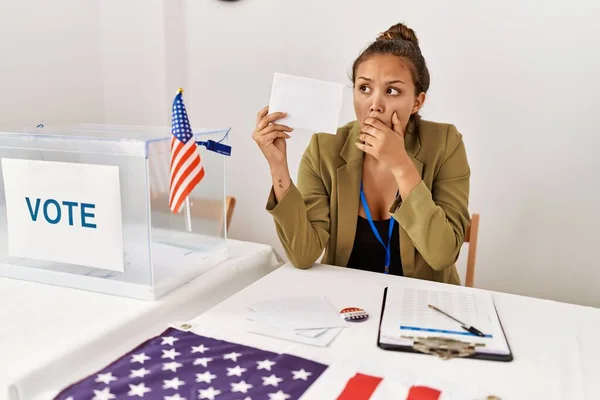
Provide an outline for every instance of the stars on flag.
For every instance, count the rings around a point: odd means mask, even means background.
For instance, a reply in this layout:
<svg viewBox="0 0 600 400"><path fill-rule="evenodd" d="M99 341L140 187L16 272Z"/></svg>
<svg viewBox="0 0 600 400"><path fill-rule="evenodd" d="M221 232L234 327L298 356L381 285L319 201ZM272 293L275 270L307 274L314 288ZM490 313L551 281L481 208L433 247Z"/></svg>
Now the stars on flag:
<svg viewBox="0 0 600 400"><path fill-rule="evenodd" d="M292 371L293 376L293 380L301 379L306 381L310 375L312 375L313 374L309 372L304 370L305 369L301 369L297 371Z"/></svg>
<svg viewBox="0 0 600 400"><path fill-rule="evenodd" d="M96 379L95 382L101 382L107 384L111 384L109 383L118 379L112 375L112 373L108 372L110 373L102 374L98 374Z"/></svg>
<svg viewBox="0 0 600 400"><path fill-rule="evenodd" d="M164 371L168 371L177 372L177 369L183 366L183 364L176 362L171 362L169 363L164 363L163 366L162 370Z"/></svg>
<svg viewBox="0 0 600 400"><path fill-rule="evenodd" d="M199 392L199 399L202 399L215 400L215 397L222 393L221 392L221 391L214 388L214 387L210 387L207 389L200 389Z"/></svg>
<svg viewBox="0 0 600 400"><path fill-rule="evenodd" d="M141 353L139 354L133 354L131 362L134 363L132 362L137 362L143 364L144 364L144 362L149 360L152 359L144 354L146 353Z"/></svg>
<svg viewBox="0 0 600 400"><path fill-rule="evenodd" d="M166 336L168 337L163 337L162 340L161 345L168 345L173 346L175 345L175 341L180 340L172 336Z"/></svg>
<svg viewBox="0 0 600 400"><path fill-rule="evenodd" d="M182 354L176 351L173 347L172 349L168 350L162 350L163 353L162 358L168 358L173 360L178 356Z"/></svg>
<svg viewBox="0 0 600 400"><path fill-rule="evenodd" d="M227 368L227 376L236 376L241 377L242 373L248 370L246 368L242 368L238 365L233 368Z"/></svg>
<svg viewBox="0 0 600 400"><path fill-rule="evenodd" d="M261 361L257 361L257 369L260 370L265 369L263 370L271 371L271 367L275 365L277 363L266 358L266 360Z"/></svg>
<svg viewBox="0 0 600 400"><path fill-rule="evenodd" d="M208 383L210 384L212 380L217 378L217 376L210 373L212 372L209 371L207 371L201 374L196 374L196 382L203 382Z"/></svg>
<svg viewBox="0 0 600 400"><path fill-rule="evenodd" d="M145 394L151 391L151 389L147 387L146 387L144 382L141 383L136 385L130 384L129 385L130 391L128 392L128 396L133 396L144 397Z"/></svg>
<svg viewBox="0 0 600 400"><path fill-rule="evenodd" d="M113 394L111 394L110 389L111 388L107 387L102 390L93 390L94 396L91 400L109 400L114 399L117 397Z"/></svg>
<svg viewBox="0 0 600 400"><path fill-rule="evenodd" d="M193 365L201 365L206 368L208 367L208 363L214 360L212 358L204 357L202 358L196 358L198 359L194 360Z"/></svg>
<svg viewBox="0 0 600 400"><path fill-rule="evenodd" d="M276 387L280 384L279 383L283 381L283 379L276 376L276 375L273 374L267 377L262 377L263 381L263 385L266 386L270 385Z"/></svg>
<svg viewBox="0 0 600 400"><path fill-rule="evenodd" d="M129 376L131 378L144 378L144 376L150 373L150 371L144 368L140 368L142 369L135 370L131 370L131 372Z"/></svg>
<svg viewBox="0 0 600 400"><path fill-rule="evenodd" d="M245 394L250 389L254 386L243 381L241 381L236 383L231 383L231 391L234 392L240 392Z"/></svg>
<svg viewBox="0 0 600 400"><path fill-rule="evenodd" d="M232 360L233 362L237 362L237 358L243 355L241 353L233 352L231 353L225 354L223 357L223 359L228 360Z"/></svg>
<svg viewBox="0 0 600 400"><path fill-rule="evenodd" d="M269 400L286 400L290 398L291 397L290 395L283 392L284 391L279 390L278 392L274 393L270 393L268 394L269 398Z"/></svg>
<svg viewBox="0 0 600 400"><path fill-rule="evenodd" d="M184 397L183 397L178 393L174 394L176 395L170 396L166 396L165 395L164 400L188 400Z"/></svg>
<svg viewBox="0 0 600 400"><path fill-rule="evenodd" d="M185 382L181 380L177 377L174 378L170 380L164 380L163 383L164 381L163 389L167 389L171 388L177 390L179 389L179 386L181 386L185 385Z"/></svg>
<svg viewBox="0 0 600 400"><path fill-rule="evenodd" d="M56 398L75 399L110 400L124 398L130 399L191 400L218 400L228 398L240 400L297 400L308 389L327 367L323 364L286 354L279 354L238 344L201 336L191 332L169 328L163 334L145 342L129 353L110 363L107 367L64 389Z"/></svg>
<svg viewBox="0 0 600 400"><path fill-rule="evenodd" d="M204 344L199 345L201 346L192 346L192 350L191 352L192 354L196 353L200 353L202 354L211 349L208 349L210 348L204 346Z"/></svg>

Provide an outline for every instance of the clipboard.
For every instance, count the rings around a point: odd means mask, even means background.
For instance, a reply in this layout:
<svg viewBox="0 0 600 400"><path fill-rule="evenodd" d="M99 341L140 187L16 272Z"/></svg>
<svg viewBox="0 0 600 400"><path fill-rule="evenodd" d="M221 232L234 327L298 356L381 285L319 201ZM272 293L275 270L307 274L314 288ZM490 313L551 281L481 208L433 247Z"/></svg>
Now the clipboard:
<svg viewBox="0 0 600 400"><path fill-rule="evenodd" d="M386 307L386 303L388 296L388 287L384 288L380 318L378 326L377 342L377 346L383 350L425 354L436 354L442 358L446 359L455 358L466 358L495 361L508 362L513 361L513 354L507 339L495 305L493 305L495 315L499 325L499 330L502 335L508 350L508 354L493 354L476 351L479 346L465 340L438 340L435 338L422 338L414 340L412 345L406 345L387 343L382 343L381 338L381 329Z"/></svg>

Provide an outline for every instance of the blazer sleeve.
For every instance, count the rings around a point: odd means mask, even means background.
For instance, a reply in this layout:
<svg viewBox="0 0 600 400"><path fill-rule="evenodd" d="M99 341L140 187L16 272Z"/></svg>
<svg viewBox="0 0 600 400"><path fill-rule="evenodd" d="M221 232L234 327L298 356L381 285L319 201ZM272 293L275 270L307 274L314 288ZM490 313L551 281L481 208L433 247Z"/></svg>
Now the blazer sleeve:
<svg viewBox="0 0 600 400"><path fill-rule="evenodd" d="M329 239L329 229L330 225L329 208L330 197L321 177L318 136L314 134L301 160L298 173L297 187L293 182L281 200L277 202L272 187L268 200L266 208L273 218L278 236L291 263L298 268L305 269L313 265L322 253Z"/></svg>
<svg viewBox="0 0 600 400"><path fill-rule="evenodd" d="M409 194L406 199L397 199L390 211L392 215L406 231L417 250L428 264L435 270L440 271L449 267L455 263L458 257L470 219L468 208L470 172L462 137L452 124L447 133L446 149L442 164L433 181L431 191L422 180Z"/></svg>

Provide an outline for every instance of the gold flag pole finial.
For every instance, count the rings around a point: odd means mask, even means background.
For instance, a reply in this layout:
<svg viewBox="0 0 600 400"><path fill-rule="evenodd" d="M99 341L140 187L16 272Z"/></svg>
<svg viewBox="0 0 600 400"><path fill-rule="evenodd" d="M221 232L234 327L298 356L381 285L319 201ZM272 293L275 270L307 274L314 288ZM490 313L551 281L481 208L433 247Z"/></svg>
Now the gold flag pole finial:
<svg viewBox="0 0 600 400"><path fill-rule="evenodd" d="M184 91L183 88L179 88L177 92L178 95L179 93L183 94Z"/></svg>

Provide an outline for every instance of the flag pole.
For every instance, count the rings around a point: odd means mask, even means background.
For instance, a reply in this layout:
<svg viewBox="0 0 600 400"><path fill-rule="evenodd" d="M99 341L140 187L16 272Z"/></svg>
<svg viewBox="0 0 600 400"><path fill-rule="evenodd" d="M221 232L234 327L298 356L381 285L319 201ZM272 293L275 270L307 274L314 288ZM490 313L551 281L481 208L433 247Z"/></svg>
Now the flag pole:
<svg viewBox="0 0 600 400"><path fill-rule="evenodd" d="M188 232L190 232L192 231L191 226L191 210L190 205L189 196L186 196L184 204L185 206L186 226Z"/></svg>

